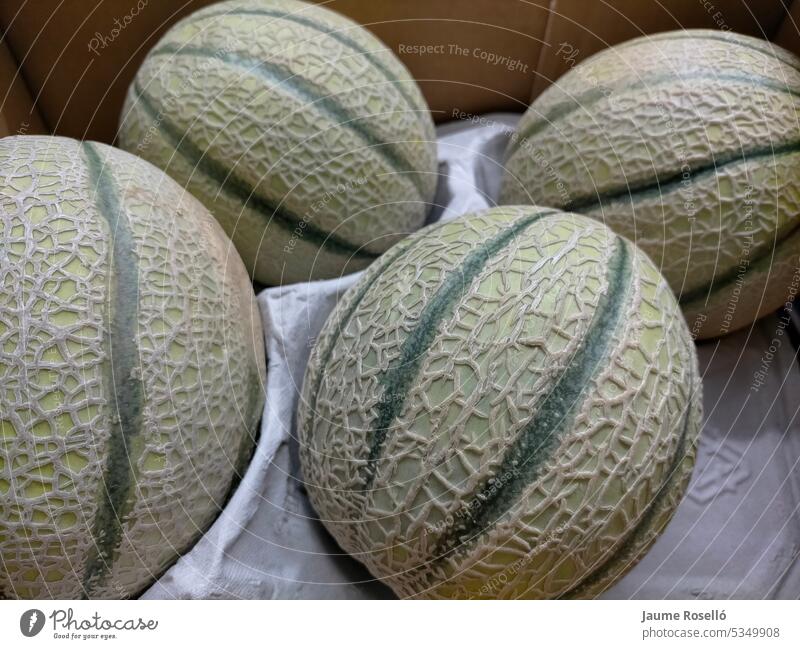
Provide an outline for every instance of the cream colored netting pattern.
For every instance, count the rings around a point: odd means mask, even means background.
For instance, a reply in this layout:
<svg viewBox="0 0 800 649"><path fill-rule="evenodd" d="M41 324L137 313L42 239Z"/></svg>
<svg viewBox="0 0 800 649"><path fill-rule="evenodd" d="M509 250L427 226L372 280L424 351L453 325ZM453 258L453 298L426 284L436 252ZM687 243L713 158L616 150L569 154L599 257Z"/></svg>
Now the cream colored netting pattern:
<svg viewBox="0 0 800 649"><path fill-rule="evenodd" d="M562 206L598 219L642 248L661 270L683 307L692 330L704 338L728 333L779 307L797 273L796 257L800 251L798 220L800 200L800 58L765 41L741 35L699 30L642 37L596 54L569 71L536 100L520 121L516 139L509 147L501 203ZM739 298L746 292L764 299L747 301Z"/></svg>
<svg viewBox="0 0 800 649"><path fill-rule="evenodd" d="M580 352L609 288L610 267L621 241L600 224L571 214L547 218L532 224L501 253L490 258L454 308L437 326L432 344L421 352L420 368L386 437L371 488L365 488L364 473L380 405L398 396L387 392L383 378L448 274L461 266L467 254L536 208L503 208L438 226L413 239L395 260L369 271L336 308L312 354L298 420L305 474L314 505L340 544L405 596L550 597L567 593L600 568L618 559L584 586L608 585L644 553L681 498L693 463L700 416L696 361L691 340L674 298L649 260L627 243L628 273L617 307L621 314L603 356L595 362L568 427L532 481L502 507L503 512L462 542L453 530L471 518L469 499L514 482L515 476L500 473L509 447L544 408L545 398Z"/></svg>
<svg viewBox="0 0 800 649"><path fill-rule="evenodd" d="M241 1L218 4L195 13L171 29L144 62L128 94L120 128L120 145L166 170L212 210L236 244L248 268L260 282L275 284L335 276L366 267L376 256L422 225L436 186L437 170L435 132L425 101L407 70L383 44L361 27L322 8L291 1L273 0L266 2Z"/></svg>
<svg viewBox="0 0 800 649"><path fill-rule="evenodd" d="M252 446L263 401L264 353L258 315L245 269L212 217L177 185L149 164L107 146L54 138L12 138L0 146L0 165L9 170L2 184L3 254L0 314L3 329L0 406L3 423L0 481L0 556L3 562L2 592L6 595L60 597L116 597L133 595L154 580L213 520ZM119 539L107 555L100 551L112 529L94 529L108 477L113 484L121 475L107 475L107 463L114 441L109 438L137 385L142 392L137 430L129 431L124 465L132 485L115 511L122 520ZM92 170L87 168L87 146L102 164L101 185L111 187L128 230L136 268L112 267L115 274L135 282L119 284L122 295L111 295L110 253L114 239L93 188ZM113 350L125 347L109 327L110 310L133 308L136 356L128 382L113 384ZM91 577L86 574L93 557L100 564ZM119 246L123 227L115 232Z"/></svg>

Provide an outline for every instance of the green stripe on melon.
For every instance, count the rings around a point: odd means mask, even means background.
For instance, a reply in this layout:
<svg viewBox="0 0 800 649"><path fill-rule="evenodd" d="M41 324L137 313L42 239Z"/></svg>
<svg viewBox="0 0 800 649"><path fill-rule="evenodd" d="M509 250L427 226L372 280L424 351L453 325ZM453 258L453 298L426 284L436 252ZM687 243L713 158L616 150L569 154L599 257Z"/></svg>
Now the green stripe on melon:
<svg viewBox="0 0 800 649"><path fill-rule="evenodd" d="M627 241L617 240L609 265L608 290L597 306L593 321L581 344L560 376L555 378L549 393L543 396L541 408L506 450L496 474L513 476L500 488L492 490L495 475L488 478L467 499L475 504L459 525L449 526L439 543L437 554L443 555L455 551L462 551L479 538L483 531L507 512L509 507L538 476L541 467L573 424L574 413L586 384L592 380L595 370L607 361L607 351L616 332L622 315L630 281L630 255Z"/></svg>
<svg viewBox="0 0 800 649"><path fill-rule="evenodd" d="M365 489L372 489L376 467L389 429L403 409L407 393L418 372L428 350L434 339L439 322L453 315L452 311L469 287L473 279L480 273L491 258L508 245L530 224L541 218L542 212L521 219L473 250L465 259L461 265L448 275L440 287L421 312L416 326L404 341L399 355L380 376L379 380L385 397L378 406L376 416L369 432L370 446L368 461L365 467Z"/></svg>
<svg viewBox="0 0 800 649"><path fill-rule="evenodd" d="M140 360L136 340L139 318L139 269L134 240L113 179L95 145L85 142L83 148L86 165L90 175L90 186L95 194L94 205L96 212L106 221L109 238L109 279L107 287L109 298L106 308L104 343L108 352L105 373L105 390L118 415L111 418L107 461L103 476L102 500L95 515L93 534L95 543L86 565L83 580L84 593L90 594L106 575L111 565L122 534L122 520L127 514L131 489L134 483L131 439L140 434L142 424L144 389L138 370Z"/></svg>
<svg viewBox="0 0 800 649"><path fill-rule="evenodd" d="M536 100L522 119L508 151L501 202L507 204L533 203L572 210L597 218L636 243L651 256L678 295L694 333L704 339L743 327L785 302L800 266L800 248L791 245L800 219L800 58L751 37L691 31L641 38L594 55L566 74Z"/></svg>
<svg viewBox="0 0 800 649"><path fill-rule="evenodd" d="M272 201L258 194L256 189L198 147L191 139L189 133L182 132L156 109L147 95L134 83L134 89L140 106L153 119L158 121L161 136L173 145L177 154L193 165L194 173L198 173L218 183L222 192L230 197L233 202L238 201L265 221L275 224L282 229L291 232L302 226L304 239L339 254L374 259L376 255L337 236L317 228L312 222L305 222L301 216L293 213L280 203Z"/></svg>
<svg viewBox="0 0 800 649"><path fill-rule="evenodd" d="M400 595L410 597L534 597L587 596L608 586L641 557L671 516L684 491L693 463L701 415L696 360L688 329L664 280L645 255L598 223L580 216L521 207L495 209L431 227L408 239L399 255L371 271L345 295L323 330L309 362L298 415L303 470L312 502L336 540Z"/></svg>
<svg viewBox="0 0 800 649"><path fill-rule="evenodd" d="M696 414L693 409L687 407L682 431L664 482L660 485L642 514L625 537L614 546L598 557L592 566L588 575L561 597L566 598L589 598L600 594L636 564L646 550L669 521L674 511L679 505L694 464L695 452L690 449L690 445L696 443L691 437L697 423L695 419ZM690 394L700 390L699 379L690 369L687 387Z"/></svg>
<svg viewBox="0 0 800 649"><path fill-rule="evenodd" d="M146 58L130 89L121 120L120 146L149 160L178 180L208 207L231 236L252 275L262 283L275 284L335 276L364 267L399 240L422 225L435 190L437 165L433 124L425 102L407 70L387 48L360 26L327 10L292 0L232 0L201 10L175 25Z"/></svg>
<svg viewBox="0 0 800 649"><path fill-rule="evenodd" d="M416 168L394 144L385 142L370 127L370 121L340 105L328 94L329 90L299 76L287 67L256 59L250 59L242 55L215 51L205 47L166 45L155 49L150 53L150 57L164 57L173 58L179 56L193 57L223 62L242 73L257 76L269 88L274 87L293 95L296 101L312 110L320 110L336 127L351 131L361 142L361 146L372 149L383 159L392 174L408 174L408 179L423 197L427 189L428 181L416 176Z"/></svg>
<svg viewBox="0 0 800 649"><path fill-rule="evenodd" d="M0 396L0 589L5 595L27 598L129 597L138 594L195 542L216 516L252 449L263 402L265 363L259 317L248 276L231 243L205 208L158 169L135 157L105 145L59 138L22 136L0 141L0 206L6 226L0 238L0 374L5 388Z"/></svg>
<svg viewBox="0 0 800 649"><path fill-rule="evenodd" d="M341 300L338 304L335 314L330 317L328 326L325 332L321 334L316 345L319 362L313 370L309 369L309 377L313 374L313 378L307 379L316 386L310 389L311 399L308 410L313 413L316 409L315 399L328 362L334 350L339 334L349 321L363 298L380 275L388 266L403 255L410 242L406 240L393 247L364 272L358 290L349 292Z"/></svg>

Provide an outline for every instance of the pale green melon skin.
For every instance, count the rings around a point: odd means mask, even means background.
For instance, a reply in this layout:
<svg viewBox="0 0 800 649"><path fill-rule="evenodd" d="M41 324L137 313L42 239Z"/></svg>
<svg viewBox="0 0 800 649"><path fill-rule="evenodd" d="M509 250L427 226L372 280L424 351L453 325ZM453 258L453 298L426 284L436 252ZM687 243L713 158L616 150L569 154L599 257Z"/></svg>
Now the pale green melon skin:
<svg viewBox="0 0 800 649"><path fill-rule="evenodd" d="M745 36L704 30L692 30L645 36L597 54L576 66L545 91L523 116L509 150L501 199L502 204L533 204L566 208L594 217L636 243L653 259L677 294L692 331L700 338L719 336L748 325L790 299L800 268L800 58L767 42ZM684 178L684 172L711 163L711 170ZM596 203L597 194L619 191L623 195ZM639 194L638 187L658 179L664 184ZM761 149L761 154L751 153L747 162L728 160Z"/></svg>
<svg viewBox="0 0 800 649"><path fill-rule="evenodd" d="M685 490L693 466L701 418L700 379L690 334L671 291L648 257L595 221L575 214L556 213L527 226L508 247L491 257L471 282L453 310L438 323L431 346L419 353L420 360L401 410L389 428L369 488L363 477L374 438L371 433L381 404L394 398L381 375L399 358L403 342L411 335L449 271L461 268L467 255L500 231L540 211L532 207L497 208L422 230L386 253L340 301L318 339L308 364L297 418L303 471L312 503L339 544L403 597L444 598L527 598L590 597L605 589L639 560L669 520ZM498 471L522 427L535 420L558 378L577 358L608 286L608 266L612 251L623 245L630 255L630 274L609 344L582 388L573 417L535 475L497 518L443 559L436 551L451 526L474 499L477 486L494 474L496 485L511 482Z"/></svg>
<svg viewBox="0 0 800 649"><path fill-rule="evenodd" d="M263 405L265 358L259 315L247 273L229 240L206 209L159 169L116 148L62 138L25 136L0 139L0 364L0 596L34 598L114 598L134 596L153 582L212 523L252 450ZM133 485L117 505L121 526L120 539L103 559L108 567L88 578L88 567L110 529L94 527L105 506L106 485L127 480ZM95 190L88 148L94 151L103 166L104 186L117 197L119 225L112 228L103 204ZM108 472L113 448L122 448L123 472ZM118 309L130 320L130 339L114 318ZM121 421L134 421L136 426L120 427ZM127 376L114 376L125 364ZM120 447L123 432L129 442Z"/></svg>
<svg viewBox="0 0 800 649"><path fill-rule="evenodd" d="M252 276L261 283L273 285L331 277L361 269L403 237L422 226L435 190L437 168L435 135L430 112L413 78L391 51L362 27L328 9L292 0L234 0L213 5L195 13L173 26L145 59L127 95L119 131L119 146L152 162L190 190L215 215L234 242ZM343 252L309 235L310 226L348 242L354 250ZM223 170L221 178L203 168L195 154L186 154L186 146L194 146ZM273 210L253 201L249 192L290 213L295 220L288 225L273 217ZM229 187L239 182L249 190L244 198ZM184 136L180 147L169 134L170 127ZM275 69L280 70L280 83L274 80ZM152 110L139 96L144 92Z"/></svg>

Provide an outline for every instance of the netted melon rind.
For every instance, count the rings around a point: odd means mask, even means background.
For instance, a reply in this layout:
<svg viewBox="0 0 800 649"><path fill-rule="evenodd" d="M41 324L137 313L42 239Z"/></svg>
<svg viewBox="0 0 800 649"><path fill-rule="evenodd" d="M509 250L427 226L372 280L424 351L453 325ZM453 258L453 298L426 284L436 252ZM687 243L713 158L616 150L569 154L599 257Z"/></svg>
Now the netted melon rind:
<svg viewBox="0 0 800 649"><path fill-rule="evenodd" d="M199 10L171 28L145 59L129 91L121 119L119 145L164 169L209 207L231 237L254 278L267 285L339 276L366 267L374 258L423 224L435 189L437 173L435 132L429 110L412 76L390 50L361 26L327 9L294 0L232 0Z"/></svg>
<svg viewBox="0 0 800 649"><path fill-rule="evenodd" d="M143 589L196 540L217 514L254 443L263 400L265 364L259 316L247 274L229 241L206 209L155 167L126 153L101 144L46 137L14 137L0 141L0 258L0 418L3 422L0 437L0 593L28 598L130 597ZM119 540L107 555L97 552L111 539L113 525L97 530L99 512L109 515L105 489L127 480L133 485L119 504ZM111 448L120 448L119 431L128 436L122 459L127 472L107 473ZM131 340L112 327L114 309L131 315ZM107 207L95 189L97 172L103 189L118 207L115 214L100 214ZM129 377L113 372L128 362ZM119 423L132 421L139 426L127 430ZM122 358L125 348L135 350L130 358ZM109 219L120 219L112 230Z"/></svg>
<svg viewBox="0 0 800 649"><path fill-rule="evenodd" d="M306 375L297 419L304 474L311 501L337 542L403 597L587 597L606 588L641 557L671 516L685 489L694 460L700 421L700 382L692 340L672 293L648 257L595 221L571 213L544 216L523 228L504 249L487 259L450 311L439 316L431 342L407 358L419 367L387 432L368 483L370 449L375 443L375 422L386 402L399 397L389 391L387 377L425 313L453 275L465 275L465 259L500 232L542 212L536 208L514 207L495 209L429 228L409 238L397 257L371 270L344 296L316 343ZM541 440L546 452L528 483L503 467L522 430L566 425L556 438ZM569 367L586 362L591 379L578 385L574 410L561 422L543 422L547 399L566 394L559 380L569 380ZM510 491L509 485L523 484L518 495L498 496L498 516L462 538L458 528L480 518L475 499L494 497L486 483ZM587 339L595 337L600 310L615 314L615 325L604 333L605 347L596 357L586 354ZM611 264L625 257L622 288L610 286ZM604 303L613 292L615 304Z"/></svg>
<svg viewBox="0 0 800 649"><path fill-rule="evenodd" d="M652 258L678 297L693 333L699 338L715 337L742 328L794 298L800 277L800 57L760 39L708 30L689 30L642 37L601 52L574 67L539 96L521 120L509 150L501 199L504 204L533 204L559 207L592 216L634 242Z"/></svg>

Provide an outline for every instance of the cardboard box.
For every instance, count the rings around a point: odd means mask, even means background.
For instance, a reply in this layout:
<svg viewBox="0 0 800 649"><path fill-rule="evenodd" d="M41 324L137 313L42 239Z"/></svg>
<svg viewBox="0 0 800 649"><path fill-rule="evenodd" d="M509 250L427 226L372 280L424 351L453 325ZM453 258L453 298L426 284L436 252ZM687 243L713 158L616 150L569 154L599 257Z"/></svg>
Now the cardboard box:
<svg viewBox="0 0 800 649"><path fill-rule="evenodd" d="M16 61L4 41L0 43L0 89L3 99L0 109L0 137L16 134L40 134L48 132L38 112L34 107L33 100L21 75Z"/></svg>
<svg viewBox="0 0 800 649"><path fill-rule="evenodd" d="M800 53L800 2L796 0L789 14L785 0L616 0L601 2L578 0L345 0L317 1L364 24L392 48L417 78L438 122L451 120L456 112L474 114L497 110L524 111L530 100L573 64L605 47L645 33L696 27L727 29L773 39ZM0 5L0 21L7 50L0 51L0 87L5 90L0 108L2 134L17 132L26 121L28 132L48 131L66 136L112 142L125 92L143 57L172 23L214 0L36 0L4 0ZM10 71L18 63L21 77Z"/></svg>
<svg viewBox="0 0 800 649"><path fill-rule="evenodd" d="M794 0L786 17L782 22L775 40L780 45L800 55L800 0Z"/></svg>
<svg viewBox="0 0 800 649"><path fill-rule="evenodd" d="M524 111L530 101L571 66L604 47L647 33L694 27L726 29L769 38L800 54L800 0L681 0L399 0L333 0L325 4L358 20L387 43L417 78L437 121L497 110ZM707 434L703 468L672 538L680 537L690 549L678 554L662 542L642 563L647 579L628 578L616 591L617 597L663 597L665 592L686 597L795 596L796 543L790 537L797 510L783 507L795 497L775 498L796 490L790 478L796 456L796 437L786 433L794 423L792 409L780 399L756 398L745 422L723 397L735 369L746 384L773 343L774 318L758 324L752 343L750 331L721 341L705 344L703 355L720 359L717 379L704 368L711 412L721 412ZM18 133L52 133L113 142L124 94L143 57L172 23L212 0L5 0L0 5L0 91L0 136ZM272 491L260 506L281 508L258 519L244 506L247 522L267 523L248 538L259 539L285 532L288 526L272 524L277 514L308 522L315 516L299 493L301 483L294 476L279 484L281 477L290 476L290 454L282 445L281 471L255 473ZM339 555L319 528L305 539L323 550L307 552L301 544L275 543L288 552L273 559L288 564L287 555L305 569L314 560ZM233 557L234 577L243 597L270 596L284 592L260 579L242 579L244 558ZM365 574L362 581L331 572L331 581L372 596L381 595ZM769 376L781 387L795 372L796 355L786 347L786 356ZM756 484L761 500L754 500L748 486L749 507L740 507L742 484ZM649 576L659 568L679 589L663 588ZM214 596L231 595L228 575L219 573L222 586ZM292 391L302 378L303 363L285 383ZM213 584L202 561L196 564L203 584ZM211 535L209 544L228 553L229 547ZM310 582L297 578L298 592L307 593ZM249 552L247 545L231 544L232 552ZM151 597L172 595L155 585ZM754 571L753 558L772 567ZM296 337L298 345L306 345L312 335ZM742 349L748 344L749 364L742 361ZM191 570L194 564L182 561L181 569ZM721 549L712 559L708 556L714 546ZM777 572L782 578L764 580ZM796 394L789 382L787 394Z"/></svg>
<svg viewBox="0 0 800 649"><path fill-rule="evenodd" d="M680 29L705 28L738 32L768 39L773 38L786 16L786 10L782 0L729 1L725 0L671 0L664 2L653 0L613 0L609 2L587 2L583 0L556 0L550 14L542 56L537 66L537 75L533 82L532 97L536 96L571 67L585 58L605 48L642 35Z"/></svg>

